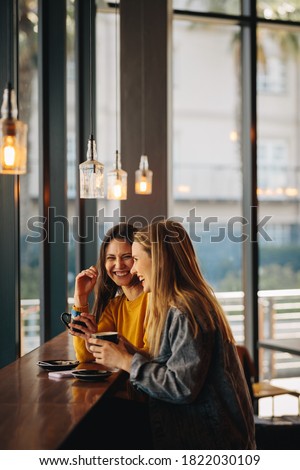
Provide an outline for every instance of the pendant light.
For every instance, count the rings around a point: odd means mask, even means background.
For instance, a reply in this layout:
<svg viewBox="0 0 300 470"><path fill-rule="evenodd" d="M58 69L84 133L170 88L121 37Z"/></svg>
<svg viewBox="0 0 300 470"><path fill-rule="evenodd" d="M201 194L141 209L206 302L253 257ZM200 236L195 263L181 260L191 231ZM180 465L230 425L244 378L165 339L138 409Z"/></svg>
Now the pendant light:
<svg viewBox="0 0 300 470"><path fill-rule="evenodd" d="M94 102L92 98L93 79L92 60L92 19L94 10L92 7L94 0L90 0L90 128L91 132L88 140L87 149L87 160L79 165L80 177L80 198L92 199L104 197L104 165L97 160L96 142L94 138L93 125L93 116L92 103Z"/></svg>
<svg viewBox="0 0 300 470"><path fill-rule="evenodd" d="M139 169L135 173L135 193L142 195L148 195L152 193L152 180L153 172L149 168L148 158L144 151L145 147L145 98L144 100L145 92L145 84L144 55L144 10L143 6L144 0L141 0L141 42L141 144L143 153L140 158Z"/></svg>
<svg viewBox="0 0 300 470"><path fill-rule="evenodd" d="M115 161L113 169L108 172L107 177L107 199L114 200L127 200L127 172L122 169L121 164L121 158L120 154L118 150L118 112L117 114L118 106L118 55L117 51L118 37L117 33L118 29L117 20L117 2L115 5L115 62L116 72L115 76L116 86L116 94L115 92L116 100L116 148Z"/></svg>
<svg viewBox="0 0 300 470"><path fill-rule="evenodd" d="M127 172L121 169L121 158L117 149L116 152L114 168L108 172L107 177L107 199L114 200L127 200Z"/></svg>
<svg viewBox="0 0 300 470"><path fill-rule="evenodd" d="M140 159L139 169L135 171L135 193L137 194L148 195L152 193L152 178L153 172L149 169L148 158L146 155L142 155Z"/></svg>
<svg viewBox="0 0 300 470"><path fill-rule="evenodd" d="M4 91L1 109L0 130L0 173L5 174L16 175L25 174L27 169L27 133L28 127L25 123L18 119L18 112L16 95L9 78L7 85ZM8 45L7 64L8 76L11 74L12 66L11 62L14 55L11 39L11 29L13 21L13 14L12 6L7 3L7 11Z"/></svg>

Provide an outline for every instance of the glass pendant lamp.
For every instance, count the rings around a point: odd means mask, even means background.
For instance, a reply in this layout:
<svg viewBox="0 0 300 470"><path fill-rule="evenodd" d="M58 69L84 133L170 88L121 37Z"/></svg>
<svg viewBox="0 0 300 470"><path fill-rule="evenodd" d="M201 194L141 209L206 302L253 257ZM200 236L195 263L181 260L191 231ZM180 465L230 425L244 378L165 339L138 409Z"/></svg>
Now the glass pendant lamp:
<svg viewBox="0 0 300 470"><path fill-rule="evenodd" d="M93 78L92 63L92 25L93 9L92 7L94 0L90 0L90 55L89 60L90 64L90 85L89 83L90 91L90 124L91 132L88 140L87 149L87 159L79 165L80 183L80 198L85 199L89 199L104 198L104 165L97 160L96 142L93 134L93 113L92 104L94 101L92 96L93 86L92 82Z"/></svg>
<svg viewBox="0 0 300 470"><path fill-rule="evenodd" d="M135 193L137 194L148 195L152 193L152 180L153 172L149 169L148 158L146 155L142 155L140 161L139 168L135 173Z"/></svg>
<svg viewBox="0 0 300 470"><path fill-rule="evenodd" d="M142 154L140 158L139 169L135 171L135 193L141 195L150 195L152 192L152 182L153 172L149 168L148 157L143 150L145 150L145 86L144 43L144 15L143 0L140 4L141 30L141 37L140 42L141 48L141 140Z"/></svg>
<svg viewBox="0 0 300 470"><path fill-rule="evenodd" d="M114 169L108 172L107 177L107 199L114 200L127 200L127 172L121 169L121 160L120 155L118 151L116 151L116 158L115 162Z"/></svg>
<svg viewBox="0 0 300 470"><path fill-rule="evenodd" d="M97 160L96 142L91 134L88 140L87 160L79 165L80 175L80 198L85 198L89 199L96 198L104 198L104 165Z"/></svg>
<svg viewBox="0 0 300 470"><path fill-rule="evenodd" d="M18 111L15 92L9 82L4 92L3 97L3 102L1 108L0 131L0 173L15 175L25 174L27 169L27 124L17 119Z"/></svg>
<svg viewBox="0 0 300 470"><path fill-rule="evenodd" d="M127 200L127 172L122 169L121 162L121 157L119 151L116 149L114 168L107 173L107 199L112 200ZM116 148L118 149L118 115L117 111L118 107L118 53L117 49L118 41L117 9L117 2L115 5L115 66L116 70L115 87L116 111Z"/></svg>

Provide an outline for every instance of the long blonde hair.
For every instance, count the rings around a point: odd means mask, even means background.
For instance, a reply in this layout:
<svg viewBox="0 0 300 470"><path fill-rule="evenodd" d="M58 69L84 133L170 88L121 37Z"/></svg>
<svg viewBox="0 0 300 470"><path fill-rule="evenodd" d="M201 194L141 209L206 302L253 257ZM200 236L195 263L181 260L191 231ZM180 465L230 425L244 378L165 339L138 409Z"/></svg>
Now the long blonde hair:
<svg viewBox="0 0 300 470"><path fill-rule="evenodd" d="M140 230L134 234L134 241L142 245L144 250L148 253L152 260L152 275L150 312L146 332L150 355L154 356L158 354L162 333L169 308L174 305L190 317L195 337L200 327L205 331L213 331L220 328L223 339L234 343L232 332L221 306L217 300L211 287L204 278L200 270L197 259L190 237L182 225L176 221L164 220L152 224Z"/></svg>

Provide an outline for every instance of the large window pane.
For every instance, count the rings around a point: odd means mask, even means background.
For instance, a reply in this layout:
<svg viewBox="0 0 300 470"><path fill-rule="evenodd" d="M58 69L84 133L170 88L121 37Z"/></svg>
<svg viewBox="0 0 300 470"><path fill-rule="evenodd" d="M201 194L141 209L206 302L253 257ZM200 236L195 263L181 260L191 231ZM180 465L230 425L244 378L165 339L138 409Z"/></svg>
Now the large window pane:
<svg viewBox="0 0 300 470"><path fill-rule="evenodd" d="M78 169L76 165L76 124L75 120L76 116L75 77L75 32L74 3L72 0L67 0L67 17L66 21L67 41L67 61L66 65L67 77L67 119L66 123L67 127L67 186L68 208L69 235L68 256L68 297L73 297L74 291L75 273L75 246L73 232L73 222L76 215L76 182L78 175Z"/></svg>
<svg viewBox="0 0 300 470"><path fill-rule="evenodd" d="M39 345L39 326L40 322L39 295L39 243L27 241L30 231L32 217L36 217L38 213L39 180L38 173L38 85L37 62L37 40L38 28L37 1L31 0L19 0L19 109L21 118L28 124L28 170L26 175L20 176L20 238L21 276L21 354L23 355Z"/></svg>
<svg viewBox="0 0 300 470"><path fill-rule="evenodd" d="M107 192L107 172L113 168L115 163L115 154L117 147L120 152L120 96L119 83L120 77L119 62L120 46L119 41L120 35L119 28L120 24L119 19L119 12L112 8L109 10L98 9L96 19L96 75L97 91L96 95L97 105L97 110L96 115L98 160L104 164L105 189L105 198L98 201L98 205L97 210L99 218L98 232L99 244L101 243L103 237L103 233L114 224L119 223L120 205L120 201L109 200L106 198ZM110 218L108 223L107 218Z"/></svg>
<svg viewBox="0 0 300 470"><path fill-rule="evenodd" d="M244 340L242 323L243 305L241 266L242 241L241 236L241 159L239 138L240 132L240 65L238 52L239 48L239 28L234 26L207 25L197 22L177 20L173 25L174 34L173 43L174 80L173 97L173 199L171 207L171 215L183 218L194 244L204 274L217 292L225 309L232 318L235 329L236 338L239 342Z"/></svg>
<svg viewBox="0 0 300 470"><path fill-rule="evenodd" d="M258 28L258 48L260 52L258 56L258 101L258 181L259 219L270 217L265 229L267 235L259 238L259 255L260 265L259 269L260 307L260 337L288 338L300 336L300 316L299 312L300 290L300 175L299 106L300 102L299 97L300 62L299 55L300 31L281 28L280 31ZM299 360L286 354L265 351L261 367L262 373L272 377L287 377L299 374Z"/></svg>

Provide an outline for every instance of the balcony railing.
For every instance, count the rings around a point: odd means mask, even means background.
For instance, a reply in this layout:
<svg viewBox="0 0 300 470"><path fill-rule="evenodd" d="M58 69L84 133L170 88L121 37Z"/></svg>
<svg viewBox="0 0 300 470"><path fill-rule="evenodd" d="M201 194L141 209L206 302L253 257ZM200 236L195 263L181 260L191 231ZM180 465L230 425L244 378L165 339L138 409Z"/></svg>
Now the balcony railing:
<svg viewBox="0 0 300 470"><path fill-rule="evenodd" d="M260 339L266 338L279 339L300 338L300 289L287 289L285 290L277 290L259 291L259 323ZM292 356L287 353L279 352L269 350L262 350L260 356L260 369L262 378L282 378L300 376L300 356Z"/></svg>
<svg viewBox="0 0 300 470"><path fill-rule="evenodd" d="M258 295L259 301L259 323L260 339L265 338L272 338L276 339L289 338L300 338L300 289L293 289L291 290L277 290L259 291ZM276 378L295 377L300 375L300 358L284 353L264 350L259 354L261 378ZM21 354L23 355L35 348L39 346L40 314L40 304L39 299L23 299L21 302ZM240 291L236 292L217 292L216 295L222 305L230 324L237 343L244 344L244 293ZM73 303L73 298L68 298L68 304L70 309ZM59 312L57 321L60 321L60 312Z"/></svg>

